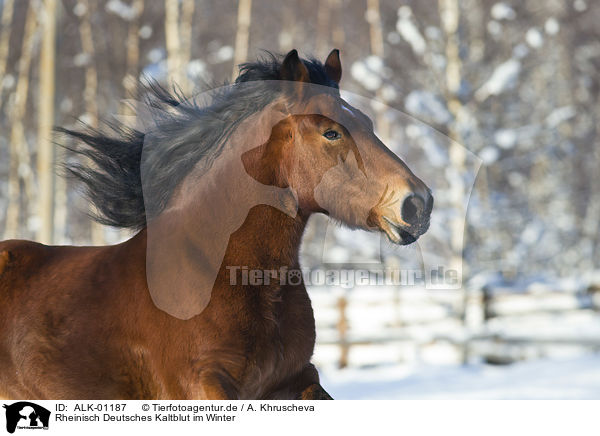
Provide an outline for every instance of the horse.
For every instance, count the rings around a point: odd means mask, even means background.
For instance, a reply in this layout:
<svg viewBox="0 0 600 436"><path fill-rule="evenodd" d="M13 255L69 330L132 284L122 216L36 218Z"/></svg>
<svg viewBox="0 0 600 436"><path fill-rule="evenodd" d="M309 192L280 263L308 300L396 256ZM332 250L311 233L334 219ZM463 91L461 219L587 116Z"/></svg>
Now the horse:
<svg viewBox="0 0 600 436"><path fill-rule="evenodd" d="M316 335L312 306L301 276L291 280L289 272L300 271L299 249L309 217L320 212L351 228L384 233L393 244L406 245L415 242L428 228L434 200L429 188L374 134L372 120L341 97L339 88L342 72L339 50L333 50L324 61L302 59L294 49L286 55L267 54L253 62L242 64L236 81L213 93L209 103L201 104L151 82L145 88L150 125L143 129L113 122L111 131L58 129L78 142L72 150L87 158L66 166L71 175L81 181L101 223L132 230L135 235L121 244L92 247L43 245L32 241L14 240L0 242L0 397L38 399L333 399L320 384L319 375L311 361Z"/></svg>

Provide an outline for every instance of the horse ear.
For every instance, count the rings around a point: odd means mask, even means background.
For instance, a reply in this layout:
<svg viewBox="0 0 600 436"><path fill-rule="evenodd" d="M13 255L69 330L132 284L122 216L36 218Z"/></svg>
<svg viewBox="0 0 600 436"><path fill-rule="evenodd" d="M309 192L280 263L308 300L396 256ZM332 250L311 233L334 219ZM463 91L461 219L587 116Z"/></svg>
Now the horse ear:
<svg viewBox="0 0 600 436"><path fill-rule="evenodd" d="M339 49L333 49L328 56L325 62L325 69L328 76L334 81L339 84L340 80L341 80L342 70L339 54Z"/></svg>
<svg viewBox="0 0 600 436"><path fill-rule="evenodd" d="M297 50L293 49L286 55L282 63L280 74L280 79L282 80L304 82L310 82L308 70L304 64L299 58Z"/></svg>

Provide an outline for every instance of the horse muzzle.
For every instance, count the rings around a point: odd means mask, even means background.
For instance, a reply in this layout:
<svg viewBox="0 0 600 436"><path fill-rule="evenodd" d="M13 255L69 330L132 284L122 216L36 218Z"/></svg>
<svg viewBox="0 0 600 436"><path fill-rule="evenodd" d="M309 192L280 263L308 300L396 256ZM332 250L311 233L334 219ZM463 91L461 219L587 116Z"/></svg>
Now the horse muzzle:
<svg viewBox="0 0 600 436"><path fill-rule="evenodd" d="M377 219L371 220L378 227L387 235L391 242L400 245L408 245L414 242L429 229L430 222L430 218L433 207L433 197L429 191L424 194L412 193L406 196L402 202L399 210L390 211L393 213L382 213Z"/></svg>

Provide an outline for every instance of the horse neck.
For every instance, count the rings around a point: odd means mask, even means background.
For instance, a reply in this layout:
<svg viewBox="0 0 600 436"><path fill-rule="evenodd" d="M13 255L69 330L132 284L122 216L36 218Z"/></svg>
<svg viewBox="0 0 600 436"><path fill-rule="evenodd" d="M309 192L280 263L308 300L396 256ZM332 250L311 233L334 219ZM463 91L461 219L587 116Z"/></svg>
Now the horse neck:
<svg viewBox="0 0 600 436"><path fill-rule="evenodd" d="M245 171L226 166L220 171L216 171L210 180L205 179L203 184L193 179L176 194L170 207L164 212L150 221L146 230L135 239L146 240L146 275L148 287L154 303L158 308L180 319L189 319L201 313L213 298L251 298L256 292L242 292L233 296L230 291L230 272L227 267L244 267L263 271L283 268L298 269L298 255L301 239L308 217L297 209L294 193L290 190L264 185L249 177ZM261 288L260 297L271 301L276 288Z"/></svg>
<svg viewBox="0 0 600 436"><path fill-rule="evenodd" d="M225 266L246 266L263 270L278 269L282 267L297 268L299 264L299 249L308 217L300 212L294 218L274 207L266 205L259 205L251 209L243 225L231 236L223 264Z"/></svg>
<svg viewBox="0 0 600 436"><path fill-rule="evenodd" d="M239 156L217 161L210 173L199 178L189 177L174 195L171 207L149 226L150 239L159 242L153 246L162 248L172 243L173 253L179 252L178 259L185 262L185 252L178 247L187 247L202 261L203 266L215 272L223 266L231 265L260 267L261 268L297 265L299 247L308 216L299 211L293 190L263 183L248 174Z"/></svg>

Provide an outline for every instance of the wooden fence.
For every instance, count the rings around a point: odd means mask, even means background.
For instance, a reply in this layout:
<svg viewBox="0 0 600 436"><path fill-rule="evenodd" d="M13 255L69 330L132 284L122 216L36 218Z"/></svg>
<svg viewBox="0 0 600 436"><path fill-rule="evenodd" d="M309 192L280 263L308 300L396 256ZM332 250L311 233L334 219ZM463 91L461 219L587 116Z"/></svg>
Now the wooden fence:
<svg viewBox="0 0 600 436"><path fill-rule="evenodd" d="M578 289L561 290L544 287L531 287L526 289L491 287L476 290L439 291L419 289L365 287L349 290L314 288L309 290L313 303L317 327L317 345L315 360L320 365L334 364L340 367L363 365L375 365L383 362L398 361L443 362L463 363L479 361L496 364L504 364L523 359L590 350L600 352L600 286L588 286Z"/></svg>

